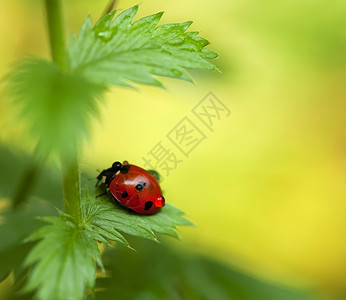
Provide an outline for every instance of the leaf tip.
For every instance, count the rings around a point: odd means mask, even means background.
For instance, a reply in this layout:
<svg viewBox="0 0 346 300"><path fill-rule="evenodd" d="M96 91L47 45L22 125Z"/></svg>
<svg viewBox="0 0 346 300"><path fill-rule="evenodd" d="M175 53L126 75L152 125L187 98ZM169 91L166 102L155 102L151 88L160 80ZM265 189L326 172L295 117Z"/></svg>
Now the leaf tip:
<svg viewBox="0 0 346 300"><path fill-rule="evenodd" d="M215 71L217 71L219 73L224 73L216 66L214 66L212 70Z"/></svg>
<svg viewBox="0 0 346 300"><path fill-rule="evenodd" d="M160 19L161 19L163 15L165 12L163 11L159 11L161 12L156 13L157 18Z"/></svg>
<svg viewBox="0 0 346 300"><path fill-rule="evenodd" d="M186 31L193 23L193 21L188 21L184 22L180 25L182 25L184 30Z"/></svg>
<svg viewBox="0 0 346 300"><path fill-rule="evenodd" d="M131 246L129 245L126 246L126 247L131 250L135 252L137 252L137 250Z"/></svg>

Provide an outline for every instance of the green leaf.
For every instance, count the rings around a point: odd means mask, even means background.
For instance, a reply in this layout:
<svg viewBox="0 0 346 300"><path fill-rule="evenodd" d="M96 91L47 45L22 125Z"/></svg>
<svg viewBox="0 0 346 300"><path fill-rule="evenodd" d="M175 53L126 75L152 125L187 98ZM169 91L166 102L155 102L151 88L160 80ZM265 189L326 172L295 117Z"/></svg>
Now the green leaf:
<svg viewBox="0 0 346 300"><path fill-rule="evenodd" d="M34 266L24 290L26 292L31 292L37 290L37 295L39 299L71 300L82 299L86 288L93 289L96 270L96 263L103 268L100 252L95 241L102 242L115 241L129 247L129 243L122 234L134 236L157 241L156 233L163 233L177 238L176 225L191 225L191 222L184 218L181 211L171 205L165 206L160 213L150 216L145 216L132 213L112 203L108 197L94 198L85 193L83 199L83 209L82 224L77 226L70 215L59 210L60 217L45 216L40 219L51 224L42 227L28 237L25 241L30 242L39 240L27 257L24 264L25 267Z"/></svg>
<svg viewBox="0 0 346 300"><path fill-rule="evenodd" d="M122 234L122 233L151 240L157 241L156 233L162 233L177 238L176 226L181 225L192 225L192 223L183 217L183 213L172 205L168 204L158 213L154 215L140 215L129 211L119 206L109 197L101 197L95 198L85 194L83 198L83 225L97 241L102 242L109 240L117 241L126 246L130 246Z"/></svg>
<svg viewBox="0 0 346 300"><path fill-rule="evenodd" d="M1 208L0 215L0 282L11 272L20 276L23 270L21 266L26 254L33 245L29 243L23 244L23 240L30 234L38 229L43 224L36 219L36 216L51 215L56 215L56 210L53 206L60 207L62 203L61 178L53 165L48 168L41 168L36 187L32 190L33 195L28 200L22 208L15 210ZM11 149L0 143L0 201L10 203L9 198L14 195L15 189L18 188L18 181L25 168L29 165L32 158L22 151ZM14 280L18 280L17 275Z"/></svg>
<svg viewBox="0 0 346 300"><path fill-rule="evenodd" d="M30 251L34 243L19 243L11 247L7 247L7 249L0 251L0 282L4 280L13 270L15 274L13 275L20 274L23 269L22 264L29 251ZM15 281L17 279L15 275Z"/></svg>
<svg viewBox="0 0 346 300"><path fill-rule="evenodd" d="M159 244L148 242L142 239L138 239L132 243L138 252L128 251L122 247L108 249L103 256L106 269L112 274L122 274L118 276L97 279L96 288L96 300L120 299L124 300L143 299L154 300L158 299L173 300L177 299L202 300L322 300L322 297L310 295L306 291L292 289L264 281L233 269L226 264L191 252L185 248L169 247L167 243Z"/></svg>
<svg viewBox="0 0 346 300"><path fill-rule="evenodd" d="M151 169L147 170L146 171L152 175L159 183L160 181L160 177L161 177L159 173L155 170Z"/></svg>
<svg viewBox="0 0 346 300"><path fill-rule="evenodd" d="M73 151L74 143L70 141L78 140L86 134L88 122L91 116L96 116L98 113L98 101L105 90L105 86L99 84L91 83L82 76L77 74L64 73L54 63L39 59L32 59L22 60L12 73L8 75L9 83L9 90L12 95L14 102L18 107L21 113L20 118L26 120L33 136L40 140L40 144L39 152L48 153L53 150L65 156Z"/></svg>
<svg viewBox="0 0 346 300"><path fill-rule="evenodd" d="M44 220L52 224L42 227L26 240L31 241L40 240L27 257L25 263L26 266L34 266L24 290L26 292L37 290L37 298L44 300L48 299L61 300L74 300L83 299L86 288L93 289L96 270L96 265L95 260L101 267L102 265L100 254L96 243L90 235L88 231L80 229L76 224L72 222L70 216L63 215L59 217L45 217Z"/></svg>
<svg viewBox="0 0 346 300"><path fill-rule="evenodd" d="M192 81L185 69L202 69L217 70L216 66L206 60L217 57L216 53L203 47L209 44L207 40L198 36L198 32L186 32L192 22L187 22L157 26L163 14L162 12L133 21L138 9L138 4L113 18L116 12L113 11L103 17L93 26L90 16L86 19L77 37L72 36L69 47L69 54L71 71L86 76L91 82L131 86L130 81L152 85L162 86L161 82L153 75L157 75Z"/></svg>

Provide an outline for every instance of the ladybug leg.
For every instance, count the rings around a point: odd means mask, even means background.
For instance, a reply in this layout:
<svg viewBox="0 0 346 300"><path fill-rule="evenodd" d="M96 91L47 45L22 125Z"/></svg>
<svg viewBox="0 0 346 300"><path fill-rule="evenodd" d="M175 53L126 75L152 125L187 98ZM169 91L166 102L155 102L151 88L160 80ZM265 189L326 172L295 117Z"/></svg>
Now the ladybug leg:
<svg viewBox="0 0 346 300"><path fill-rule="evenodd" d="M105 176L106 180L107 180L108 177L113 173L111 168L104 170L97 176L97 181L95 186L98 187L102 181Z"/></svg>
<svg viewBox="0 0 346 300"><path fill-rule="evenodd" d="M101 172L97 177L97 180L96 187L100 185L100 183L104 178L104 182L102 182L108 186L111 181L118 171L120 171L122 167L122 164L119 162L114 162L111 168L106 169Z"/></svg>
<svg viewBox="0 0 346 300"><path fill-rule="evenodd" d="M106 189L105 192L100 194L95 197L97 198L103 196L107 194L107 193Z"/></svg>
<svg viewBox="0 0 346 300"><path fill-rule="evenodd" d="M104 184L108 185L114 176L117 172L111 168L110 168L102 171L97 177L96 187L100 185L100 183L104 183Z"/></svg>

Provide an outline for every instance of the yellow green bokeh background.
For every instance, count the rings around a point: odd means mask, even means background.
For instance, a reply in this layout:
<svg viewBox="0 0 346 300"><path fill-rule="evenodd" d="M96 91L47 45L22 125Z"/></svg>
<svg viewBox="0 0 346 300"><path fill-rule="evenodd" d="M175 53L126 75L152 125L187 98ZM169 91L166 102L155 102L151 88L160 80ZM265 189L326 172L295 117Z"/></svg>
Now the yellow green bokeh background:
<svg viewBox="0 0 346 300"><path fill-rule="evenodd" d="M215 61L223 73L193 72L195 84L162 79L168 90L140 86L140 92L115 87L107 95L100 122L93 122L91 139L85 144L81 167L93 171L104 168L114 161L126 159L135 164L143 164L142 157L174 127L211 90L233 113L216 123L213 132L201 127L208 136L163 183L166 200L184 210L197 227L180 229L184 244L252 274L270 281L314 289L322 295L339 296L346 295L346 101L346 2L333 0L232 1L220 0L159 1L145 0L140 7L139 17L165 10L162 22L195 21L191 29L201 31L201 35L211 41L210 48L219 53L219 59ZM0 77L7 73L14 61L28 54L49 56L41 1L20 1L2 0L0 4ZM107 1L65 1L64 6L68 31L77 31L88 13L95 21L101 14ZM21 124L13 123L13 110L6 101L0 101L1 140L26 150L29 143ZM134 5L137 1L118 0L117 7L124 9Z"/></svg>

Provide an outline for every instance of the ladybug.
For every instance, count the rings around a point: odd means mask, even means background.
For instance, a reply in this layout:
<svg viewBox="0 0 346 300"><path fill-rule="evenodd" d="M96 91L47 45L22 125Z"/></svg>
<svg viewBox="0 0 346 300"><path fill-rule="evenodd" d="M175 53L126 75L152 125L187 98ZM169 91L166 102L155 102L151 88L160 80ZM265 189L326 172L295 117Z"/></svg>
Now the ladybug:
<svg viewBox="0 0 346 300"><path fill-rule="evenodd" d="M130 164L125 160L122 165L119 161L113 163L112 167L104 170L97 176L98 182L102 181L113 197L119 204L131 210L141 214L154 214L160 211L165 204L165 200L158 182L152 174L145 170L135 165ZM104 195L105 193L98 196Z"/></svg>

